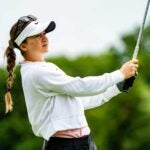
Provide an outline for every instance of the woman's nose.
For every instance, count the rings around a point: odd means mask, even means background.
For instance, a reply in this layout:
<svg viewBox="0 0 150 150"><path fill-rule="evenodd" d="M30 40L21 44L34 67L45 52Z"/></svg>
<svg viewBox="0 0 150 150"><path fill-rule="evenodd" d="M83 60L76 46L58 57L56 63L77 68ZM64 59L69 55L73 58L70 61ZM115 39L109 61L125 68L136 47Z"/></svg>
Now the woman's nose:
<svg viewBox="0 0 150 150"><path fill-rule="evenodd" d="M41 37L42 35L42 40L45 41L47 41L47 37L45 33L42 33Z"/></svg>

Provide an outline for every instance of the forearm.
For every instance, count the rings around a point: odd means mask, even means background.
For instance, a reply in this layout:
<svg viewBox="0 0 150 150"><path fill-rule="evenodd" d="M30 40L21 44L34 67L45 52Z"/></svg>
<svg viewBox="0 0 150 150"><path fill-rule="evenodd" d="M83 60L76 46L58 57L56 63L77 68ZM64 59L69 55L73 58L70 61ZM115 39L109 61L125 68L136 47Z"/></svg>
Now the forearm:
<svg viewBox="0 0 150 150"><path fill-rule="evenodd" d="M119 71L115 71L115 72L105 74L100 76L90 77L81 78L79 77L74 78L70 77L66 80L65 78L64 81L58 83L60 84L58 86L57 83L53 84L53 90L60 93L65 94L72 96L80 97L83 96L92 96L97 95L104 92L105 91L110 87L116 84L124 79L122 75Z"/></svg>
<svg viewBox="0 0 150 150"><path fill-rule="evenodd" d="M121 93L117 87L116 85L113 86L107 89L104 93L94 96L86 97L82 98L82 102L84 106L85 111L87 109L89 109L94 108L100 106L105 103L107 102L112 98Z"/></svg>

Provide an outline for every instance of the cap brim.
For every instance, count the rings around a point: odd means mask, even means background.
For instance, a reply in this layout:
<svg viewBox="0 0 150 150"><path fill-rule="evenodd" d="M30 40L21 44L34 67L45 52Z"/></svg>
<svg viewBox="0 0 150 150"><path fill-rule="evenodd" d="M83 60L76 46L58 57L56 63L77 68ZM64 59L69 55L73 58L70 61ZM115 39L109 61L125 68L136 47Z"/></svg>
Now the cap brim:
<svg viewBox="0 0 150 150"><path fill-rule="evenodd" d="M45 23L37 23L34 30L28 35L28 37L31 36L33 36L38 34L42 32L48 33L54 30L56 26L55 22L53 21Z"/></svg>
<svg viewBox="0 0 150 150"><path fill-rule="evenodd" d="M46 33L53 31L55 29L56 25L54 21L51 21L45 30Z"/></svg>

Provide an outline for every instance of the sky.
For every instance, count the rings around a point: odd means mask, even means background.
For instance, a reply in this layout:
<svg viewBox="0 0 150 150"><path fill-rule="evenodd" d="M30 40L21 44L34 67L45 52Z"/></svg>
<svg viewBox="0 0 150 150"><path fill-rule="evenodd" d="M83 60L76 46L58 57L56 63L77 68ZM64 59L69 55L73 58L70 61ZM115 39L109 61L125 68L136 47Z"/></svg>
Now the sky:
<svg viewBox="0 0 150 150"><path fill-rule="evenodd" d="M40 0L5 0L0 6L0 64L3 65L5 61L3 57L6 46L7 48L9 37L9 33L10 29L15 22L22 16L30 14L37 16L39 20L45 22L49 20L52 20L56 22L56 30L48 34L49 42L49 52L46 56L54 56L65 55L69 57L72 57L84 54L98 54L112 45L117 45L121 36L126 33L133 31L136 27L141 25L142 20L146 6L147 0ZM17 62L23 61L18 50L14 50L17 54ZM149 13L148 16L149 19Z"/></svg>

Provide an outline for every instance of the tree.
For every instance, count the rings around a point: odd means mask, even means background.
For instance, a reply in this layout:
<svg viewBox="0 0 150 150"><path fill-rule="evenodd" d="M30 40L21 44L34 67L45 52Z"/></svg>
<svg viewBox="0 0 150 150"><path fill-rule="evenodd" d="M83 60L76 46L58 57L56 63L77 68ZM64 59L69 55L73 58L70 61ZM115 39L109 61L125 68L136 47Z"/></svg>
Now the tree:
<svg viewBox="0 0 150 150"><path fill-rule="evenodd" d="M140 62L139 74L136 78L134 85L134 87L130 89L129 93L123 93L113 99L107 103L98 108L86 111L86 116L92 131L92 136L98 146L98 149L107 150L142 150L140 149L149 150L150 148L149 140L150 138L150 103L149 105L150 94L149 90L150 86L150 77L149 64L148 60L150 60L149 49L150 27L148 26L144 32L144 36L140 50L139 60ZM34 136L32 132L31 127L29 123L24 99L23 92L21 85L21 79L19 71L20 67L18 65L15 72L16 77L12 91L12 94L14 102L14 111L6 115L4 112L5 111L4 102L4 96L6 89L6 83L7 75L5 69L0 69L0 136L0 149L5 150L27 150L40 149L43 141L42 139ZM131 58L136 40L138 30L137 29L131 33L127 34L122 37L123 48L121 52L115 47L110 48L102 54L97 56L81 56L73 60L71 60L63 56L56 58L50 58L47 60L53 62L61 68L68 74L72 76L81 76L81 77L93 75L98 75L102 74L106 72L110 72L120 67L123 61Z"/></svg>

